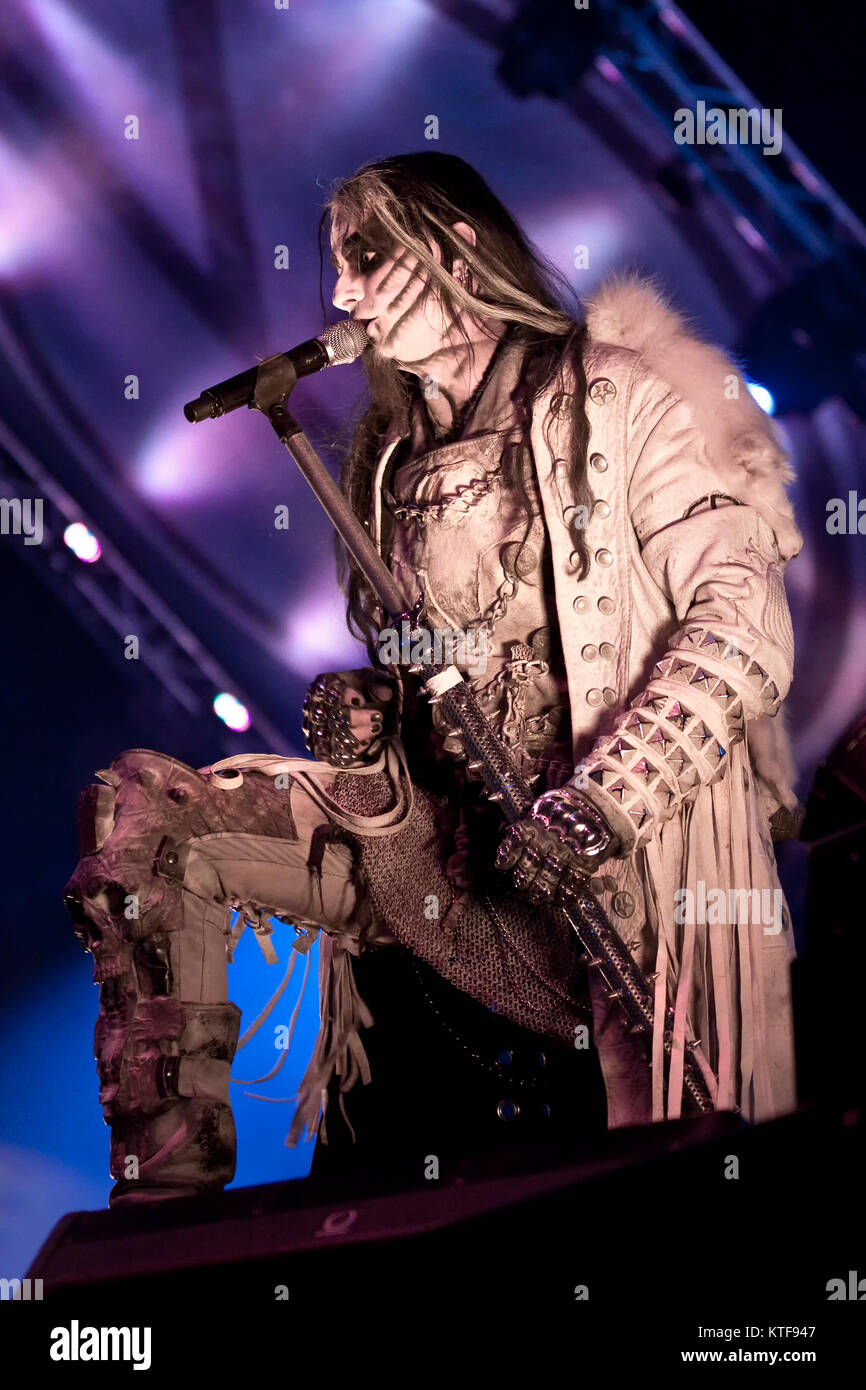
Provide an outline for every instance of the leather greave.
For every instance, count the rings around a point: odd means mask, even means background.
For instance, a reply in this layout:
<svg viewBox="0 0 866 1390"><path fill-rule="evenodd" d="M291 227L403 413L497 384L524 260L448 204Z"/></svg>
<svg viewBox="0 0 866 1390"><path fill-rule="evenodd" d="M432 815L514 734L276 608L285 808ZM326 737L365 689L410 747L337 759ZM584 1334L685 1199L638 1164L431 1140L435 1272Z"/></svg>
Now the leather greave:
<svg viewBox="0 0 866 1390"><path fill-rule="evenodd" d="M111 1129L112 1204L224 1187L234 1177L236 1141L229 1097L229 1074L238 1039L241 1011L226 999L230 904L213 903L202 930L184 951L183 867L188 841L204 834L240 828L287 839L295 837L287 790L278 791L269 777L246 778L240 787L228 787L167 756L145 749L122 753L79 798L80 861L65 891L79 941L94 956L94 982L100 986L100 1010L93 1037L103 1113Z"/></svg>

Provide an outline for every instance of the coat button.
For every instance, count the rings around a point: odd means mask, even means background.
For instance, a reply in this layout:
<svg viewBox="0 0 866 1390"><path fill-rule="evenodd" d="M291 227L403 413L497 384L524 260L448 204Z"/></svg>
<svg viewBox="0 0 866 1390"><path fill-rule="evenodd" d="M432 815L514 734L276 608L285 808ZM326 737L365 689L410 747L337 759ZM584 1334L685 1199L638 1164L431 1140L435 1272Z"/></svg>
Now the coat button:
<svg viewBox="0 0 866 1390"><path fill-rule="evenodd" d="M616 387L613 382L606 378L598 378L589 385L589 395L591 400L597 404L602 405L606 404L616 396Z"/></svg>
<svg viewBox="0 0 866 1390"><path fill-rule="evenodd" d="M600 518L605 519L610 516L611 510L610 504L606 501L602 499L597 501L594 505L594 514Z"/></svg>
<svg viewBox="0 0 866 1390"><path fill-rule="evenodd" d="M608 461L601 453L595 453L590 456L589 464L595 471L602 472L606 471L608 467Z"/></svg>
<svg viewBox="0 0 866 1390"><path fill-rule="evenodd" d="M590 601L588 597L584 596L578 596L573 601L573 610L578 613L583 613L587 612L590 606Z"/></svg>
<svg viewBox="0 0 866 1390"><path fill-rule="evenodd" d="M537 1065L542 1067L546 1066L547 1062L546 1054L541 1050L537 1055Z"/></svg>
<svg viewBox="0 0 866 1390"><path fill-rule="evenodd" d="M614 706L617 702L618 697L616 691L611 688L605 688L603 692L603 700L606 706Z"/></svg>
<svg viewBox="0 0 866 1390"><path fill-rule="evenodd" d="M623 891L618 891L613 898L613 906L616 913L623 917L629 917L633 914L635 906L634 899L630 893Z"/></svg>
<svg viewBox="0 0 866 1390"><path fill-rule="evenodd" d="M613 562L613 555L608 549L601 549L596 552L595 558L598 564L604 567L610 566Z"/></svg>
<svg viewBox="0 0 866 1390"><path fill-rule="evenodd" d="M497 1056L497 1061L501 1066L509 1065L512 1060L512 1054L508 1049L500 1051L500 1052Z"/></svg>
<svg viewBox="0 0 866 1390"><path fill-rule="evenodd" d="M598 599L597 606L599 610L602 614L609 615L615 611L616 607L615 601L610 596L603 596Z"/></svg>
<svg viewBox="0 0 866 1390"><path fill-rule="evenodd" d="M537 554L532 546L524 546L521 550L521 544L515 541L507 543L500 548L500 562L505 573L510 578L518 577L524 579L533 573L537 562Z"/></svg>
<svg viewBox="0 0 866 1390"><path fill-rule="evenodd" d="M534 574L538 561L538 556L536 551L532 546L524 545L517 553L514 558L514 572L519 579L525 580Z"/></svg>
<svg viewBox="0 0 866 1390"><path fill-rule="evenodd" d="M615 659L616 655L616 649L611 643L605 642L600 645L599 650L601 657L607 660Z"/></svg>
<svg viewBox="0 0 866 1390"><path fill-rule="evenodd" d="M599 649L596 645L588 644L582 648L582 657L585 661L590 662L597 660L599 653Z"/></svg>
<svg viewBox="0 0 866 1390"><path fill-rule="evenodd" d="M505 1120L512 1120L518 1116L520 1108L516 1102L509 1100L499 1101L497 1108L497 1113L500 1119Z"/></svg>
<svg viewBox="0 0 866 1390"><path fill-rule="evenodd" d="M593 707L599 706L602 702L603 698L602 691L596 688L588 690L585 697L587 704Z"/></svg>
<svg viewBox="0 0 866 1390"><path fill-rule="evenodd" d="M551 1112L549 1104L545 1103L540 1107L540 1113L542 1118L549 1118Z"/></svg>

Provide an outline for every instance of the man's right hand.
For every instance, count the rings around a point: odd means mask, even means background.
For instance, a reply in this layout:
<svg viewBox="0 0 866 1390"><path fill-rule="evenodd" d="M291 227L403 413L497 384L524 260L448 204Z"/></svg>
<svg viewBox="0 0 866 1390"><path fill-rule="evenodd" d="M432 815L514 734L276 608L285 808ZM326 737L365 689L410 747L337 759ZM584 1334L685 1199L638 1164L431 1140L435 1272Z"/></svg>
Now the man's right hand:
<svg viewBox="0 0 866 1390"><path fill-rule="evenodd" d="M316 760L343 767L362 765L378 756L383 741L396 732L395 680L391 673L370 668L318 675L308 689L303 706L303 731L308 750Z"/></svg>

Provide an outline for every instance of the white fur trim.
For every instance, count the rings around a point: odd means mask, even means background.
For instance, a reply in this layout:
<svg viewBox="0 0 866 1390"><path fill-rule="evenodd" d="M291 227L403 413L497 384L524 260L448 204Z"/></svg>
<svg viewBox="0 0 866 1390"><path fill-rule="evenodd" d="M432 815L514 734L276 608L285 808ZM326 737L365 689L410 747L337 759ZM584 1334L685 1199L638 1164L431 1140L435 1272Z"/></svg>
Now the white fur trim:
<svg viewBox="0 0 866 1390"><path fill-rule="evenodd" d="M706 444L708 456L733 497L754 508L771 524L784 562L796 556L803 544L785 488L795 477L778 428L750 395L740 366L729 354L698 337L684 316L675 310L653 278L622 272L607 279L586 305L586 322L591 341L627 348L640 354L649 369L691 406ZM738 392L736 399L728 399L733 388Z"/></svg>

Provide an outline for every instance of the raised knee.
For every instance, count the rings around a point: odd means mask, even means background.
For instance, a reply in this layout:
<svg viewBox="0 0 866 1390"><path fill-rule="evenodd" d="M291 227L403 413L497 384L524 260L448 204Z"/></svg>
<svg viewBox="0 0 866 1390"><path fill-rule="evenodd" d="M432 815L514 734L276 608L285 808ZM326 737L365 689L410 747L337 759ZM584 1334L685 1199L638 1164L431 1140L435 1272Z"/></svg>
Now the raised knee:
<svg viewBox="0 0 866 1390"><path fill-rule="evenodd" d="M124 939L139 939L165 926L166 893L174 895L183 876L189 848L196 839L207 834L239 832L291 840L298 839L291 809L291 787L277 787L275 779L257 772L206 775L168 755L145 749L132 749L117 756L108 769L97 772L102 782L86 788L79 798L79 829L82 858L66 889L66 901L87 950L86 929L95 927Z"/></svg>

